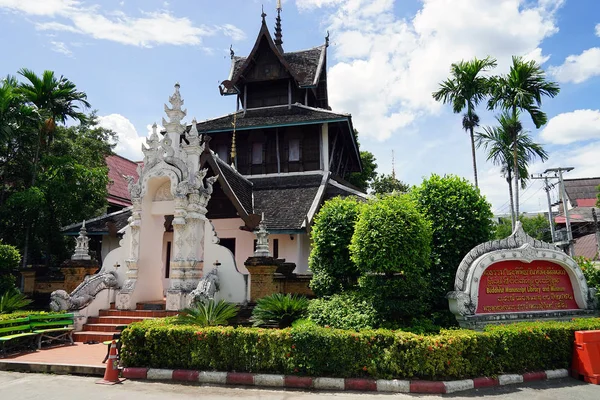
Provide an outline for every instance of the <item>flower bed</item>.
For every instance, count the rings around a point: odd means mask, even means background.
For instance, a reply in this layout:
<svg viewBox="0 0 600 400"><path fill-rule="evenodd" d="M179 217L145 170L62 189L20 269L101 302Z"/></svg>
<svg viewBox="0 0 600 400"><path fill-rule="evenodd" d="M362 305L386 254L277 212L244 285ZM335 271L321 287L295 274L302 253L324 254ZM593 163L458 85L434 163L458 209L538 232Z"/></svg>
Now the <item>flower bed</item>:
<svg viewBox="0 0 600 400"><path fill-rule="evenodd" d="M442 379L455 379L551 369L567 368L571 360L574 331L600 329L600 318L577 319L569 322L524 323L490 327L484 332L464 330L448 330L436 335L418 335L406 332L383 330L348 331L310 326L288 329L272 329L221 327L201 328L189 325L175 326L166 318L133 324L123 332L122 362L127 367L139 367L306 375L313 376Z"/></svg>

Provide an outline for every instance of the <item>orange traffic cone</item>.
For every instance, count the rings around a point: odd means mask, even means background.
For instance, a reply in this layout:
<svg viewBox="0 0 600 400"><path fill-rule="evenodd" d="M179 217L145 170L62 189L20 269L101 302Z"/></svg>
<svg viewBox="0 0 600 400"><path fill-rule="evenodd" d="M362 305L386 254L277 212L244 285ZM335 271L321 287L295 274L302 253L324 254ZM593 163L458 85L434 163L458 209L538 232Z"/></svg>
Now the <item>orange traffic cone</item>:
<svg viewBox="0 0 600 400"><path fill-rule="evenodd" d="M104 376L102 380L95 382L98 384L103 384L112 385L117 383L121 383L124 379L119 378L119 371L117 361L117 351L116 344L115 340L113 340L110 347L109 355Z"/></svg>

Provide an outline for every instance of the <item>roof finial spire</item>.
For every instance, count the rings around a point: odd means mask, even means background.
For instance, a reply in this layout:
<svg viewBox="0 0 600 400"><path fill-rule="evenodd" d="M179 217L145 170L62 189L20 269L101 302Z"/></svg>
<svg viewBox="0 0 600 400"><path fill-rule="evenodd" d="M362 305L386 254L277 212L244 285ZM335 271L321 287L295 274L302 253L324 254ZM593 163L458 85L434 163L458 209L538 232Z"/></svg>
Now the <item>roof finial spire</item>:
<svg viewBox="0 0 600 400"><path fill-rule="evenodd" d="M231 59L233 59L235 55L235 53L233 49L232 44L230 46L230 55Z"/></svg>
<svg viewBox="0 0 600 400"><path fill-rule="evenodd" d="M392 179L394 180L396 179L395 170L395 162L394 151L392 148Z"/></svg>
<svg viewBox="0 0 600 400"><path fill-rule="evenodd" d="M264 24L266 23L265 18L267 15L264 11L264 5L261 5L261 9L262 11L261 15L262 19L262 23Z"/></svg>
<svg viewBox="0 0 600 400"><path fill-rule="evenodd" d="M281 0L277 0L277 13L275 29L275 38L274 43L280 52L283 53L283 49L282 44L283 42L282 37L281 16L282 7L281 4Z"/></svg>
<svg viewBox="0 0 600 400"><path fill-rule="evenodd" d="M327 34L325 38L325 43L326 47L329 47L329 39L330 35L329 30L327 30Z"/></svg>

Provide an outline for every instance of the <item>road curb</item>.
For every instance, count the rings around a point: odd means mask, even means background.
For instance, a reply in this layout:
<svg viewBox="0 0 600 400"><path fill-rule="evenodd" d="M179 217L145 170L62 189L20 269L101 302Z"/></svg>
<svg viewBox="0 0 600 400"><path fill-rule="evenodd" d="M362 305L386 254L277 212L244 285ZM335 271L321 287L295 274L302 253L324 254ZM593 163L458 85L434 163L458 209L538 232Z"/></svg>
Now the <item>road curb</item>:
<svg viewBox="0 0 600 400"><path fill-rule="evenodd" d="M564 378L570 375L566 369L531 372L523 374L512 374L500 375L496 378L484 377L454 381L398 380L378 380L363 378L352 378L308 377L288 375L243 373L235 372L213 372L207 371L134 368L127 367L122 370L122 376L129 379L166 380L221 384L226 385L239 385L261 387L295 388L340 391L379 392L438 394L453 393L481 388L502 386L535 381Z"/></svg>
<svg viewBox="0 0 600 400"><path fill-rule="evenodd" d="M75 375L97 376L104 377L105 370L105 366L78 365L54 363L32 362L20 362L4 360L0 362L0 371L30 372L41 373L47 373Z"/></svg>

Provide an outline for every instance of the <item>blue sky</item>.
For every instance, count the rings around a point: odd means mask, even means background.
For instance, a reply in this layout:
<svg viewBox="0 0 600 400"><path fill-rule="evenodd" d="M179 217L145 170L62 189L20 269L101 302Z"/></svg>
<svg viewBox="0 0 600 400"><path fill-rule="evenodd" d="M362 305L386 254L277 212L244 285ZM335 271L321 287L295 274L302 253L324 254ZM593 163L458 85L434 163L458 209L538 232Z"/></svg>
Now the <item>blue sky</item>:
<svg viewBox="0 0 600 400"><path fill-rule="evenodd" d="M543 108L549 115L549 124L537 131L525 116L525 125L550 154L548 162L532 164L531 173L562 165L576 167L567 177L600 177L600 1L588 0L283 0L283 47L287 52L321 45L328 29L331 33L328 61L328 83L333 110L352 113L362 146L375 154L380 172L390 173L394 149L396 176L413 185L433 173L451 173L473 180L468 134L461 130L461 117L430 97L440 81L446 78L451 62L490 55L498 59L497 74L507 71L511 55L521 55L541 63L550 78L560 83L561 93L554 99L544 99ZM103 125L113 129L121 136L116 152L134 159L141 158L140 145L151 124L163 118L163 105L173 90L173 83L180 82L189 120L214 118L235 110L233 97L220 97L217 84L228 77L230 44L238 55L248 55L260 26L261 4L265 10L271 31L274 25L276 0L183 1L133 0L0 0L1 74L14 74L24 66L40 73L47 68L65 76L86 92ZM481 189L498 213L508 212L506 183L501 176L499 168L487 162L484 149L477 152ZM522 211L537 211L546 209L545 193L537 180L522 195ZM482 125L494 125L494 113L480 110Z"/></svg>

